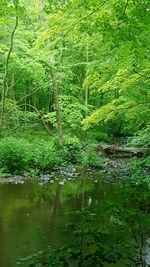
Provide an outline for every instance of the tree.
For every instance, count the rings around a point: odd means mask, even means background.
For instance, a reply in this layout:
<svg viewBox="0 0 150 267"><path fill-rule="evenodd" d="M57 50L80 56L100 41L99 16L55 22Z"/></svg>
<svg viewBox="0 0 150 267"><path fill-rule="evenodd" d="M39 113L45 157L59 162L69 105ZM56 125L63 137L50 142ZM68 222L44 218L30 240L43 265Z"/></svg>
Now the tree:
<svg viewBox="0 0 150 267"><path fill-rule="evenodd" d="M18 0L14 0L13 3L14 3L15 15L15 24L11 34L10 45L6 58L5 63L5 68L3 82L3 86L1 100L1 105L0 122L0 134L2 134L3 121L4 117L5 109L5 98L8 92L8 68L11 54L13 49L14 39L14 35L17 29L18 23L18 4L19 4Z"/></svg>

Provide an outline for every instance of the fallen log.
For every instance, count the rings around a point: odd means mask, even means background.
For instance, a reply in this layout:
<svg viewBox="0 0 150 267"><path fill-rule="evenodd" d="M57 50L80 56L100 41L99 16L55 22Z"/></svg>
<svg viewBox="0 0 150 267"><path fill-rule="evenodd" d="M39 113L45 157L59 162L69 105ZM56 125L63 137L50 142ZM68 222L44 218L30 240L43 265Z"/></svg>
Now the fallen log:
<svg viewBox="0 0 150 267"><path fill-rule="evenodd" d="M125 147L118 146L114 145L110 145L104 144L103 145L99 145L97 148L104 152L104 153L109 154L118 155L122 154L124 157L124 155L129 156L142 156L150 153L150 149L144 148Z"/></svg>

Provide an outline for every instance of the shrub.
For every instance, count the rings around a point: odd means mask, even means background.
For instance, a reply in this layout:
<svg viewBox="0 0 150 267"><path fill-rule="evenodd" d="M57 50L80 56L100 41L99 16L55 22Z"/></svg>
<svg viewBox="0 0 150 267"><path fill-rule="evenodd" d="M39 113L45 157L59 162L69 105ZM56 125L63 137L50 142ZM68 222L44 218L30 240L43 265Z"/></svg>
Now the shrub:
<svg viewBox="0 0 150 267"><path fill-rule="evenodd" d="M46 142L45 142L38 144L36 147L32 148L32 153L30 157L30 164L35 167L36 167L41 170L45 170L44 171L53 169L53 168L61 163L61 159L60 159L58 154L56 150L48 145Z"/></svg>
<svg viewBox="0 0 150 267"><path fill-rule="evenodd" d="M76 162L79 158L81 146L80 142L78 138L66 138L64 144L63 148L60 148L57 138L54 143L54 146L49 142L44 141L39 143L33 143L32 145L22 138L8 137L9 138L4 138L0 140L0 168L4 171L12 174L17 173L22 173L28 169L35 168L38 170L46 171L51 170L55 167L65 162Z"/></svg>
<svg viewBox="0 0 150 267"><path fill-rule="evenodd" d="M150 126L147 126L147 127L138 132L139 133L135 136L129 139L128 144L129 145L131 146L144 147L150 148Z"/></svg>
<svg viewBox="0 0 150 267"><path fill-rule="evenodd" d="M142 157L137 159L133 161L129 162L128 166L129 166L130 171L134 174L140 174L142 170L147 169L148 172L150 169L150 156L144 156Z"/></svg>
<svg viewBox="0 0 150 267"><path fill-rule="evenodd" d="M96 132L92 132L94 133L90 132L88 134L88 138L93 141L101 142L104 141L108 141L108 134L104 132L98 132L100 131Z"/></svg>
<svg viewBox="0 0 150 267"><path fill-rule="evenodd" d="M54 141L54 148L58 151L61 158L65 161L74 163L78 161L80 156L81 150L81 144L80 140L76 137L72 137L66 136L65 135L64 140L63 148L60 147L58 142L58 138L57 137Z"/></svg>
<svg viewBox="0 0 150 267"><path fill-rule="evenodd" d="M11 138L9 137L10 138L5 138L0 140L0 167L2 168L6 171L13 174L14 173L18 173L23 172L26 168L28 163L29 157L29 153L28 155L29 148L28 150L29 143L22 139Z"/></svg>
<svg viewBox="0 0 150 267"><path fill-rule="evenodd" d="M144 158L143 163L144 167L146 167L150 169L150 156L146 157L145 156L145 160Z"/></svg>
<svg viewBox="0 0 150 267"><path fill-rule="evenodd" d="M83 157L82 161L83 165L93 167L100 168L102 167L104 163L104 159L101 155L97 155L97 153L93 150L89 150L83 153Z"/></svg>

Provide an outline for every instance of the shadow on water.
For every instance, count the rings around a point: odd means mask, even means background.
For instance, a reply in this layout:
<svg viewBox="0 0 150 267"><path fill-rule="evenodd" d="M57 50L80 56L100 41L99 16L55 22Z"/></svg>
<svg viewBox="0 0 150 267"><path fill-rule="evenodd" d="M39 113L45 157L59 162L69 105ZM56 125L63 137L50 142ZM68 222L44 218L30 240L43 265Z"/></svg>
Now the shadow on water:
<svg viewBox="0 0 150 267"><path fill-rule="evenodd" d="M25 257L44 248L47 244L55 246L67 243L70 237L65 235L62 231L62 228L72 220L71 213L67 211L73 211L84 207L101 208L106 200L111 201L117 200L117 196L115 193L113 184L100 183L100 174L94 174L82 173L83 176L73 181L72 180L68 181L64 184L60 184L59 180L42 186L37 183L39 182L28 182L24 184L17 185L11 184L1 184L0 187L0 267L16 267L16 263L21 257ZM117 265L107 265L105 266L125 267L120 263ZM95 176L93 180L93 175Z"/></svg>

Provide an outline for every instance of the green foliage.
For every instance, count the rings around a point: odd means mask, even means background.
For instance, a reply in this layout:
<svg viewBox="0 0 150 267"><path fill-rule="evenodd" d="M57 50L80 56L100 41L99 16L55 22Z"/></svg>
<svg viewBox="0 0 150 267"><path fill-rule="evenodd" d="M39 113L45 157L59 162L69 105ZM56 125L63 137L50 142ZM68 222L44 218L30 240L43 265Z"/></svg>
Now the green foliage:
<svg viewBox="0 0 150 267"><path fill-rule="evenodd" d="M64 136L64 143L62 148L58 145L58 140L54 140L54 147L48 136L42 134L39 126L40 118L44 119L47 126L52 128L53 133L58 127L56 117L57 106L53 88L57 86L63 132L69 135L87 137L88 142L95 142L108 141L108 137L136 135L128 142L131 146L150 147L149 120L150 116L149 63L149 40L150 10L148 0L141 1L115 0L101 1L93 0L84 1L76 0L51 0L43 1L35 0L31 1L27 0L13 1L1 0L0 5L0 40L0 96L2 101L3 84L6 83L5 105L0 104L0 114L2 118L3 129L17 137L0 139L0 167L11 173L21 173L31 167L41 171L49 171L58 165L70 162L75 163L81 161L82 147L80 140L76 137ZM149 204L148 194L149 190L148 179L140 182L136 176L136 179L120 185L120 191L125 200L117 207L112 203L108 219L114 235L110 234L109 229L103 229L95 218L91 220L91 212L79 212L79 222L73 229L76 244L70 244L68 248L56 251L50 250L46 256L46 264L42 255L35 256L30 266L50 265L55 266L68 266L72 263L79 266L93 266L116 262L123 256L120 247L124 244L117 237L117 227L122 227L128 235L129 240L133 239L128 230L133 230L137 239L141 224L144 229L146 219L142 209L149 215L149 210L144 208ZM84 152L82 161L85 166L101 168L104 164L103 156L97 154L94 149L90 148ZM149 156L136 161L130 173L139 173L145 168L149 168ZM15 21L16 11L19 19L19 23L14 38L8 66L6 66L6 60L10 46L11 36ZM53 65L56 78L54 83L50 76L50 70ZM84 234L85 240L85 250L79 249ZM24 140L17 138L22 136L32 142L35 136L35 142L31 144ZM142 266L142 262L134 263L130 261L129 266ZM88 131L87 136L82 130L81 124ZM6 67L8 67L6 82L4 80ZM126 258L134 258L133 255L126 254ZM115 223L110 224L112 214ZM20 4L16 10L13 3ZM13 132L20 126L19 132ZM130 243L125 245L131 248ZM104 131L98 130L104 127Z"/></svg>
<svg viewBox="0 0 150 267"><path fill-rule="evenodd" d="M83 120L83 125L85 130L86 129L95 125L105 125L109 128L111 129L112 134L116 135L115 134L115 132L119 135L124 133L124 135L129 134L131 134L139 129L140 123L144 119L146 125L149 121L149 107L146 108L143 106L140 107L142 110L138 111L139 107L140 103L136 102L130 98L129 99L121 96L120 97L103 106L99 109L94 112L88 117ZM112 125L114 126L112 130ZM116 130L114 129L116 126Z"/></svg>
<svg viewBox="0 0 150 267"><path fill-rule="evenodd" d="M102 156L102 155L96 153L93 149L90 149L86 151L83 154L83 156L82 161L83 165L97 168L102 168L104 165L105 161L103 157Z"/></svg>
<svg viewBox="0 0 150 267"><path fill-rule="evenodd" d="M62 149L59 145L58 138L55 138L54 143L54 147L58 152L60 156L64 161L69 162L75 163L79 161L80 161L80 157L81 153L82 145L79 139L80 138L75 137L65 136L64 139L64 143Z"/></svg>
<svg viewBox="0 0 150 267"><path fill-rule="evenodd" d="M66 128L69 128L74 131L81 130L81 123L87 111L87 108L81 103L80 103L78 99L72 96L65 96L65 95L61 97L61 107L63 119L63 122Z"/></svg>
<svg viewBox="0 0 150 267"><path fill-rule="evenodd" d="M63 124L63 128L71 130L69 131L77 134L81 132L82 129L81 124L84 117L86 113L87 109L85 106L86 105L81 104L77 98L72 96L64 95L62 95L60 101L61 113ZM55 111L45 114L44 117L45 121L51 123L51 124L55 129L56 127L56 113Z"/></svg>
<svg viewBox="0 0 150 267"><path fill-rule="evenodd" d="M61 160L57 152L50 146L45 142L41 142L43 143L34 144L33 148L32 146L32 151L30 155L30 165L33 167L35 167L40 170L45 171L49 171L51 170L58 165L61 164Z"/></svg>
<svg viewBox="0 0 150 267"><path fill-rule="evenodd" d="M131 146L143 147L150 148L150 126L147 126L147 127L138 132L135 136L129 139L128 144Z"/></svg>
<svg viewBox="0 0 150 267"><path fill-rule="evenodd" d="M7 99L5 103L5 114L4 118L5 126L7 129L12 129L18 125L19 119L23 115L22 111L18 109L18 107L14 101L10 99ZM0 109L1 111L1 107L0 105Z"/></svg>
<svg viewBox="0 0 150 267"><path fill-rule="evenodd" d="M0 143L0 160L1 162L0 167L5 171L12 174L17 173L22 173L25 171L31 170L31 168L35 168L40 171L50 171L56 166L62 163L60 158L58 154L55 150L50 147L48 147L46 143L42 143L37 145L33 144L33 146L23 139L9 138L5 138Z"/></svg>
<svg viewBox="0 0 150 267"><path fill-rule="evenodd" d="M82 210L78 210L72 213L71 215L78 219L78 224L73 224L73 223L66 225L65 233L73 233L73 241L69 245L63 246L57 249L53 249L52 247L48 248L46 251L32 255L29 257L20 260L19 265L25 262L30 264L26 265L29 266L32 262L33 266L59 266L63 267L68 266L68 267L75 266L104 266L104 263L117 263L123 254L119 251L120 245L118 237L116 236L114 232L111 234L108 229L107 229L97 222L97 215L95 210L93 211L86 209ZM109 241L112 240L112 242Z"/></svg>
<svg viewBox="0 0 150 267"><path fill-rule="evenodd" d="M50 171L55 168L55 167L65 163L73 163L80 162L81 148L81 144L80 140L76 137L70 137L66 136L63 148L59 147L58 138L50 141L48 137L43 136L43 141L41 133L37 136L35 140L33 140L33 135L29 136L30 132L27 132L25 135L26 138L28 137L28 141L25 139L21 138L14 137L10 137L4 138L0 140L0 168L12 174L15 173L22 173L27 170L34 168L39 171ZM35 139L35 134L34 137Z"/></svg>
<svg viewBox="0 0 150 267"><path fill-rule="evenodd" d="M144 156L140 158L132 161L128 163L128 167L131 173L134 175L134 174L141 175L149 174L150 172L150 156Z"/></svg>
<svg viewBox="0 0 150 267"><path fill-rule="evenodd" d="M150 169L150 156L148 156L144 158L142 162L142 165L145 165L143 166Z"/></svg>
<svg viewBox="0 0 150 267"><path fill-rule="evenodd" d="M87 134L87 138L92 141L100 142L105 141L105 142L108 141L108 134L106 132L102 132L99 130L93 132L91 131L90 133L90 130Z"/></svg>
<svg viewBox="0 0 150 267"><path fill-rule="evenodd" d="M23 138L27 140L31 143L38 143L42 141L43 141L47 142L47 146L51 146L53 141L53 137L48 134L43 128L41 124L36 123L32 122L34 123L28 123L24 125L20 125L14 132L11 132L11 135L12 135L17 138ZM5 135L8 134L10 135L10 133L8 130L8 133L6 132Z"/></svg>
<svg viewBox="0 0 150 267"><path fill-rule="evenodd" d="M20 112L19 120L20 124L20 125L31 124L38 122L39 122L39 120L37 114L36 114L32 112L26 111L28 112Z"/></svg>
<svg viewBox="0 0 150 267"><path fill-rule="evenodd" d="M150 115L149 66L148 56L149 42L149 8L148 1L126 1L91 1L81 4L79 0L72 0L69 4L66 0L56 4L57 1L45 1L45 8L39 1L35 0L29 5L29 1L19 1L17 12L19 23L14 36L13 45L8 66L7 85L3 122L3 128L7 133L33 140L33 136L41 138L41 131L39 125L41 117L45 120L46 125L55 133L57 127L55 99L53 89L53 82L50 76L50 66L54 65L63 129L65 133L87 138L88 142L95 142L108 141L108 137L132 135L140 130L130 142L131 145L149 147L149 119ZM40 149L34 147L34 164L46 169L53 166L53 153L55 158L59 157L65 162L75 162L80 161L81 147L78 141L69 137L64 137L64 146L61 150L56 142L54 149L43 147L44 155L40 154ZM10 39L15 20L16 11L12 0L10 4L3 0L0 5L2 18L0 24L1 35L0 54L0 97L3 87L6 58L10 44ZM85 164L102 165L92 151L88 156L84 155ZM87 134L82 131L82 121L85 129L89 129ZM37 129L37 133L32 132L33 127ZM15 134L13 130L20 128ZM40 166L40 156L43 162ZM46 133L43 139L47 140Z"/></svg>
<svg viewBox="0 0 150 267"><path fill-rule="evenodd" d="M0 139L0 167L4 169L6 171L10 173L21 173L26 170L29 158L29 153L28 155L29 147L29 143L25 141L27 140L22 139L10 138Z"/></svg>
<svg viewBox="0 0 150 267"><path fill-rule="evenodd" d="M55 100L53 96L53 86L50 76L50 64L54 66L58 89L61 111L62 123L65 133L71 133L79 136L83 134L81 124L87 129L99 126L106 126L106 134L114 136L129 136L144 128L149 124L150 110L149 71L149 60L148 56L149 46L149 1L127 1L122 0L108 1L82 1L76 0L68 1L46 1L44 6L39 1L35 0L31 4L27 1L21 0L17 10L19 22L14 38L14 43L9 62L7 79L8 89L6 96L6 103L4 121L5 128L11 130L23 123L36 121L36 116L31 117L27 112L34 113L31 106L35 107L42 115L48 125L52 126L56 131L56 119ZM10 40L16 12L12 1L8 5L8 1L3 0L0 5L1 12L0 33L1 31L0 58L0 92L2 92L5 66L7 53L10 46ZM91 138L99 141L106 138L98 135Z"/></svg>

